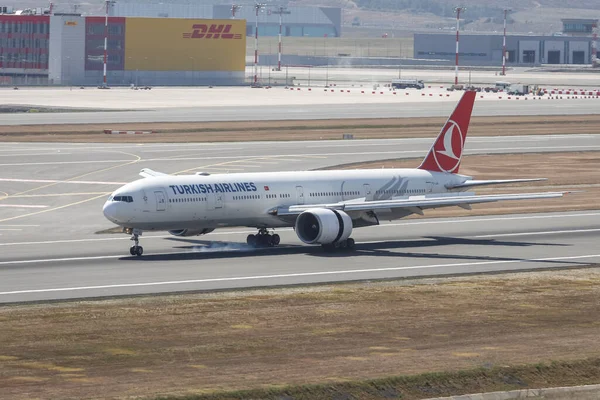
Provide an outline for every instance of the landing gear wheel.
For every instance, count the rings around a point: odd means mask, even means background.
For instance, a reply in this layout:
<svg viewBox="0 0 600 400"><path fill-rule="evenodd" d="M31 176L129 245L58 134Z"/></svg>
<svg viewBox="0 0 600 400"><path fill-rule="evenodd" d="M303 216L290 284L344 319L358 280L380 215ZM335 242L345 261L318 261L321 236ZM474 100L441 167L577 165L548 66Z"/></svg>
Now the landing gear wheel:
<svg viewBox="0 0 600 400"><path fill-rule="evenodd" d="M272 240L273 246L276 246L280 244L280 236L277 234L273 234L272 236Z"/></svg>
<svg viewBox="0 0 600 400"><path fill-rule="evenodd" d="M247 240L247 244L253 247L274 247L280 244L280 236L276 234L270 234L266 228L260 228L257 235L248 235Z"/></svg>
<svg viewBox="0 0 600 400"><path fill-rule="evenodd" d="M143 250L142 246L139 246L139 237L142 233L142 231L138 229L133 229L133 233L130 239L130 240L134 241L134 245L130 247L130 254L133 255L142 256L143 252Z"/></svg>
<svg viewBox="0 0 600 400"><path fill-rule="evenodd" d="M346 241L347 248L351 250L354 250L355 248L355 240L351 238L348 238Z"/></svg>

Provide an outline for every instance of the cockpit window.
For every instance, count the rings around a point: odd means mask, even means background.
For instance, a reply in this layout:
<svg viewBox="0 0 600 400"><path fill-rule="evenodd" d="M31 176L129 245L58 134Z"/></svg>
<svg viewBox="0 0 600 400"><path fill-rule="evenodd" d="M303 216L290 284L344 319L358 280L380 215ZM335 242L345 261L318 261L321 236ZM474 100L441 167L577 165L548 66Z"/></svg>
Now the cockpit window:
<svg viewBox="0 0 600 400"><path fill-rule="evenodd" d="M117 196L114 196L113 201L117 201L124 202L132 203L133 201L133 200L132 196L128 196L121 195Z"/></svg>

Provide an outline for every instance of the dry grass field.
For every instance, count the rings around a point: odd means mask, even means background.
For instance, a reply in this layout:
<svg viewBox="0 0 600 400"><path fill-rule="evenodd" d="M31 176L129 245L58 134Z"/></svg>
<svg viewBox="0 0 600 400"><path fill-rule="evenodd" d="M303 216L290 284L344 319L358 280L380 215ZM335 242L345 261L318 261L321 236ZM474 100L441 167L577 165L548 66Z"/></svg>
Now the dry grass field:
<svg viewBox="0 0 600 400"><path fill-rule="evenodd" d="M85 302L0 307L0 394L8 399L55 398L125 398L218 393L252 388L264 390L256 398L347 398L362 389L361 380L438 371L421 379L411 390L388 382L389 388L404 393L403 399L418 399L461 392L599 382L600 366L595 362L568 367L553 377L545 376L541 368L528 375L494 373L490 383L479 374L473 379L466 379L467 374L451 375L457 370L571 360L599 357L598 334L600 327L600 268L578 270L538 272L486 277L474 277L334 285L239 292L149 297ZM318 384L342 388L324 395L297 385ZM376 396L359 395L353 398L385 398L385 391ZM218 398L249 398L240 394L215 396ZM300 392L298 397L283 397L289 390ZM355 386L338 386L344 382L354 382Z"/></svg>

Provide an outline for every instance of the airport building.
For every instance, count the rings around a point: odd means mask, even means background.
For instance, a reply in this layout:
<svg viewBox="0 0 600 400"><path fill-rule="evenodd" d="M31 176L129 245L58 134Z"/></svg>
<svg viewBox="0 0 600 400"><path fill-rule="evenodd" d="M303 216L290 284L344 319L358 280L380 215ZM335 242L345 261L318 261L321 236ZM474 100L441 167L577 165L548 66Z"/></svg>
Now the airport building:
<svg viewBox="0 0 600 400"><path fill-rule="evenodd" d="M183 18L224 19L233 19L232 4L219 4L215 1L207 0L200 1L196 0L119 0L111 7L109 15L121 17ZM293 37L340 37L342 26L342 10L338 7L285 7L282 11L282 35ZM259 36L277 36L279 32L279 5L274 3L265 5L260 11L258 17L259 26L258 31ZM236 9L235 18L246 20L246 33L249 37L254 35L256 23L256 13L253 3L248 3Z"/></svg>
<svg viewBox="0 0 600 400"><path fill-rule="evenodd" d="M563 32L548 36L518 35L507 35L506 41L507 57L507 65L520 66L527 66L547 64L557 64L592 65L593 51L593 33L597 26L597 20L583 19L563 19ZM498 34L492 35L467 34L463 33L460 36L459 50L460 64L465 65L498 66L502 64L503 36ZM450 63L454 63L455 55L456 35L452 34L434 34L414 34L414 58L429 60L444 60Z"/></svg>
<svg viewBox="0 0 600 400"><path fill-rule="evenodd" d="M108 17L107 85L238 85L245 84L246 20L120 17ZM61 13L45 14L0 14L0 84L7 85L38 84L63 85L103 85L105 22L105 16L85 17L78 14Z"/></svg>

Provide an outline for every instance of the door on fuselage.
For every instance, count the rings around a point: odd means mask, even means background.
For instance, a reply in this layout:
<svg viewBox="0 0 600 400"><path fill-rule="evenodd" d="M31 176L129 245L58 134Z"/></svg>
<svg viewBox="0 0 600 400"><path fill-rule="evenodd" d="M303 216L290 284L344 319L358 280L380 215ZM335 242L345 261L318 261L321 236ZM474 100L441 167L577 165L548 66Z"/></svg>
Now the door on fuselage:
<svg viewBox="0 0 600 400"><path fill-rule="evenodd" d="M166 209L166 197L164 192L162 191L155 191L154 194L155 194L156 202L156 211L165 211Z"/></svg>
<svg viewBox="0 0 600 400"><path fill-rule="evenodd" d="M373 196L372 197L371 189L369 184L364 184L363 187L363 194L365 198L366 201L372 200Z"/></svg>
<svg viewBox="0 0 600 400"><path fill-rule="evenodd" d="M303 187L301 186L296 186L297 198L297 203L298 205L302 205L305 204L305 200L304 196Z"/></svg>
<svg viewBox="0 0 600 400"><path fill-rule="evenodd" d="M223 194L219 192L215 193L209 193L207 196L207 208L210 210L218 209L222 209L223 207Z"/></svg>

